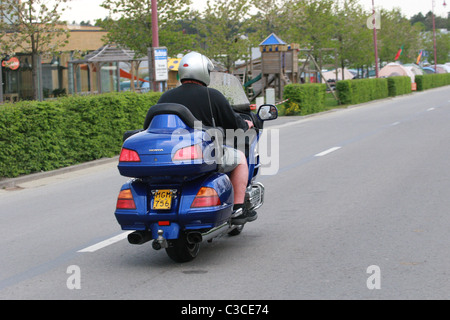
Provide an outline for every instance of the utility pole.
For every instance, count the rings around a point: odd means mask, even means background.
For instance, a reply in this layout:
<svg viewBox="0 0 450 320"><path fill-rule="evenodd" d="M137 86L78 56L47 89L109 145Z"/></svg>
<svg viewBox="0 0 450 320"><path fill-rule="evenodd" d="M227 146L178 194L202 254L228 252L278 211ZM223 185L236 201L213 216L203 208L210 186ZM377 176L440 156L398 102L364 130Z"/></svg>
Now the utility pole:
<svg viewBox="0 0 450 320"><path fill-rule="evenodd" d="M434 11L435 5L435 0L432 0L432 15L433 33L433 39L434 53L434 57L435 73L437 73L437 55L436 42L436 38L435 21L435 15ZM445 4L445 1L444 2Z"/></svg>
<svg viewBox="0 0 450 320"><path fill-rule="evenodd" d="M372 19L373 27L373 38L374 42L375 58L375 70L376 78L380 77L379 76L378 59L377 36L376 25L376 18L375 11L374 0L372 0L373 12L373 21Z"/></svg>
<svg viewBox="0 0 450 320"><path fill-rule="evenodd" d="M155 78L155 56L154 52L155 48L159 47L159 38L158 21L157 0L151 0L151 15L152 43L152 47L148 49L149 67L149 77L151 84L152 91L157 91L157 87L158 83Z"/></svg>
<svg viewBox="0 0 450 320"><path fill-rule="evenodd" d="M2 62L0 57L0 104L3 104L3 88L2 71L2 66L1 64Z"/></svg>
<svg viewBox="0 0 450 320"><path fill-rule="evenodd" d="M151 0L152 21L152 46L155 47L159 47L159 38L158 19L157 4L157 0Z"/></svg>

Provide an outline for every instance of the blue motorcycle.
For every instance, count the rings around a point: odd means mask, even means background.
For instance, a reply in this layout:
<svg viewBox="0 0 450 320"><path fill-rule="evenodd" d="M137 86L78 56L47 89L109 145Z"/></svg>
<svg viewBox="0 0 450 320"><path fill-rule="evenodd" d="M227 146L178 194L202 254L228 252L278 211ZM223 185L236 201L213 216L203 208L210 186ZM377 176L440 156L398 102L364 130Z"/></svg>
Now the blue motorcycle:
<svg viewBox="0 0 450 320"><path fill-rule="evenodd" d="M198 254L201 243L227 234L231 236L239 235L243 229L244 224L233 224L233 219L242 214L242 210L233 211L233 188L228 174L220 173L220 157L222 143L231 144L245 151L249 168L248 182L244 204L246 208L256 210L264 203L264 186L255 180L261 165L258 153L258 143L263 127L264 121L276 119L278 115L277 108L268 104L260 106L256 114L250 110L250 104L238 79L232 75L212 72L210 87L216 88L226 96L235 111L245 119L252 120L255 127L246 132L243 139L225 136L224 131L219 128L204 127L184 105L168 103L154 105L148 111L144 124L144 129L128 131L124 134L124 141L119 159L118 169L121 175L131 178L122 187L119 193L115 213L115 217L123 230L133 230L128 236L129 243L138 245L153 240L152 247L157 250L164 248L169 257L176 262L185 262L193 260Z"/></svg>

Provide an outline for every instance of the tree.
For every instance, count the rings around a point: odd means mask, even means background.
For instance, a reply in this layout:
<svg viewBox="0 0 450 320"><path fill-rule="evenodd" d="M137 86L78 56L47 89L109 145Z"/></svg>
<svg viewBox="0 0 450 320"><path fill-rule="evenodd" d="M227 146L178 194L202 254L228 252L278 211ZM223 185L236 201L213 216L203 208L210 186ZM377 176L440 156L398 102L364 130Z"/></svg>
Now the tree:
<svg viewBox="0 0 450 320"><path fill-rule="evenodd" d="M335 31L335 16L333 10L333 0L306 0L302 1L292 1L289 10L296 13L291 16L289 21L290 25L289 36L290 39L296 39L302 46L316 49L333 47L333 38ZM314 54L317 55L317 50Z"/></svg>
<svg viewBox="0 0 450 320"><path fill-rule="evenodd" d="M288 31L293 22L292 19L295 15L292 6L292 1L288 0L251 0L252 9L255 13L246 21L247 28L251 31L252 44L257 45L272 33L274 33L282 39L286 41L290 41ZM290 12L291 16L287 16Z"/></svg>
<svg viewBox="0 0 450 320"><path fill-rule="evenodd" d="M27 0L18 1L12 0L4 0L0 2L0 47L3 54L12 54L19 52L31 54L32 60L32 73L33 93L34 99L40 99L40 95L38 83L38 67L41 55L46 54L56 55L68 42L69 35L69 31L66 27L66 22L60 22L60 14L66 9L60 6L68 1L66 0Z"/></svg>
<svg viewBox="0 0 450 320"><path fill-rule="evenodd" d="M364 11L358 1L354 0L347 0L340 6L336 5L335 10L336 18L336 28L335 37L338 44L338 54L341 68L350 67L356 68L371 65L374 63L374 54L373 35L373 30L367 28L367 19L371 16L366 12Z"/></svg>
<svg viewBox="0 0 450 320"><path fill-rule="evenodd" d="M404 63L410 63L414 62L421 47L421 33L419 29L419 25L411 26L410 21L406 18L404 16L399 9L394 9L390 11L381 10L381 29L378 33L379 45L379 56L381 62L393 62L398 50L403 47L402 53L399 60Z"/></svg>
<svg viewBox="0 0 450 320"><path fill-rule="evenodd" d="M450 34L446 33L438 32L436 34L436 64L444 64L450 60ZM433 36L431 32L426 32L426 39L424 45L425 50L428 52L428 60L434 68L434 45Z"/></svg>
<svg viewBox="0 0 450 320"><path fill-rule="evenodd" d="M148 48L152 46L151 0L104 0L101 6L109 11L111 19L97 20L96 24L108 31L106 42L115 43L123 46L135 51L137 56L146 56ZM159 0L158 5L159 39L160 45L167 47L170 54L175 55L185 50L193 47L195 36L184 34L180 21L189 18L191 0Z"/></svg>
<svg viewBox="0 0 450 320"><path fill-rule="evenodd" d="M244 57L248 54L249 48L248 36L246 34L246 30L244 20L250 9L250 5L247 0L216 0L212 5L210 0L207 3L207 7L202 16L195 24L199 34L201 43L199 51L204 52L207 56L223 63L228 72L232 70L235 61Z"/></svg>

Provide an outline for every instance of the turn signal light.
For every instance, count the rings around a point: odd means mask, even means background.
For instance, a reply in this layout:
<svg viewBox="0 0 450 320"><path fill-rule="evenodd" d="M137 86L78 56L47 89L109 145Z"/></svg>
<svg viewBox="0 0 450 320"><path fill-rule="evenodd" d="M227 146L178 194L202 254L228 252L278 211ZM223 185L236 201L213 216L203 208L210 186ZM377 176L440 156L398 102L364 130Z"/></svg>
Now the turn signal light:
<svg viewBox="0 0 450 320"><path fill-rule="evenodd" d="M119 195L117 200L116 209L136 209L136 208L132 193L130 189L125 189L120 191Z"/></svg>
<svg viewBox="0 0 450 320"><path fill-rule="evenodd" d="M119 159L120 162L140 162L141 160L137 152L133 150L125 148L122 148Z"/></svg>
<svg viewBox="0 0 450 320"><path fill-rule="evenodd" d="M191 208L208 207L221 205L221 202L219 197L215 189L208 187L201 187L194 200L192 203Z"/></svg>
<svg viewBox="0 0 450 320"><path fill-rule="evenodd" d="M185 160L193 160L202 159L203 156L202 153L201 145L197 144L193 145L179 149L176 151L172 158L172 160L178 161Z"/></svg>

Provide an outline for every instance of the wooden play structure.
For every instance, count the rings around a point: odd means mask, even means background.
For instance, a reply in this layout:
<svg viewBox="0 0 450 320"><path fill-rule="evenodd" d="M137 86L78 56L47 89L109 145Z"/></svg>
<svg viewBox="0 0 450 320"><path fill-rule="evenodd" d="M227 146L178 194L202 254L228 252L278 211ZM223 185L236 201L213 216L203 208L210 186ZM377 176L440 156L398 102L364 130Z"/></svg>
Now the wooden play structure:
<svg viewBox="0 0 450 320"><path fill-rule="evenodd" d="M298 83L299 79L298 57L299 44L288 44L282 40L272 32L265 40L260 43L259 48L261 57L256 59L251 60L242 65L237 67L235 74L241 78L250 100L264 94L265 89L270 88L274 88L276 97L281 100L284 87L287 84L294 83Z"/></svg>
<svg viewBox="0 0 450 320"><path fill-rule="evenodd" d="M288 44L286 43L273 33L272 33L259 45L261 53L261 79L263 82L263 88L267 88L271 86L275 88L276 96L281 100L284 85L292 83L297 83L298 79L298 54L299 44Z"/></svg>
<svg viewBox="0 0 450 320"><path fill-rule="evenodd" d="M285 85L292 83L308 83L315 82L323 78L322 71L322 67L330 67L337 68L336 49L327 49L327 48L315 50L317 57L315 57L313 48L305 49L300 49L299 45L295 43L289 44L280 39L274 32L260 43L259 47L260 57L251 59L243 64L237 67L234 74L240 78L247 92L248 97L250 101L263 94L267 88L275 88L275 97L280 101L282 97ZM323 55L327 55L327 60L333 60L332 65L323 65ZM327 82L328 89L332 91L330 86Z"/></svg>

